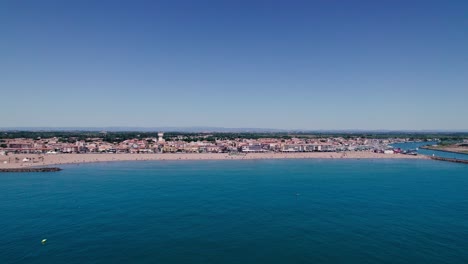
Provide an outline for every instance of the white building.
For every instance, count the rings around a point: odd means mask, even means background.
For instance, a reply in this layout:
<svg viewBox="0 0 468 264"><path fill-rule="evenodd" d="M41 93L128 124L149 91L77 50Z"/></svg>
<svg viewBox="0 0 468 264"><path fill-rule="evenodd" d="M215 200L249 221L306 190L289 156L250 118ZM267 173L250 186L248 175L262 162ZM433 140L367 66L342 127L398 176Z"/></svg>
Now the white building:
<svg viewBox="0 0 468 264"><path fill-rule="evenodd" d="M163 132L159 132L158 135L158 142L161 143L165 142L164 138L163 140L164 133Z"/></svg>

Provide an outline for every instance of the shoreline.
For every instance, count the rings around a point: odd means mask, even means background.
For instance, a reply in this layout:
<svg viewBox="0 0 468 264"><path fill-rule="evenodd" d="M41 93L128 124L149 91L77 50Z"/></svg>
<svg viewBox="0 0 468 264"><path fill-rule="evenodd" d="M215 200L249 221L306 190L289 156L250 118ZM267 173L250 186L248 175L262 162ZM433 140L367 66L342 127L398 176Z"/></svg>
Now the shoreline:
<svg viewBox="0 0 468 264"><path fill-rule="evenodd" d="M90 154L58 154L54 155L32 154L12 154L5 156L0 156L0 169L24 168L33 167L44 167L53 165L70 164L79 164L101 162L134 161L183 160L245 160L278 159L428 159L428 157L421 155L416 156L399 154L388 154L368 152L295 152L293 153L252 153L237 155L231 155L228 153L170 153L148 154L111 154L107 153L103 154L96 153ZM22 161L27 158L30 161Z"/></svg>

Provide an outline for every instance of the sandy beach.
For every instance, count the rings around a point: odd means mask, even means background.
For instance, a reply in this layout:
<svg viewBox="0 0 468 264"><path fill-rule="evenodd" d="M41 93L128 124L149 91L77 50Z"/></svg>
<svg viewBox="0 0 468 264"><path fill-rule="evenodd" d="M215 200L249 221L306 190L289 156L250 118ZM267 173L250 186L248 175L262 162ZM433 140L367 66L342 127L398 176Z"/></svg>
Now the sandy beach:
<svg viewBox="0 0 468 264"><path fill-rule="evenodd" d="M33 154L10 154L6 156L0 156L0 168L21 168L33 166L45 166L65 164L75 164L95 162L128 161L170 160L230 160L253 159L309 159L313 158L326 159L425 159L425 156L415 156L399 154L387 154L368 152L343 152L339 153L333 152L304 152L302 153L253 153L233 155L226 153L197 153L193 154L183 153L143 154L57 154L53 155Z"/></svg>

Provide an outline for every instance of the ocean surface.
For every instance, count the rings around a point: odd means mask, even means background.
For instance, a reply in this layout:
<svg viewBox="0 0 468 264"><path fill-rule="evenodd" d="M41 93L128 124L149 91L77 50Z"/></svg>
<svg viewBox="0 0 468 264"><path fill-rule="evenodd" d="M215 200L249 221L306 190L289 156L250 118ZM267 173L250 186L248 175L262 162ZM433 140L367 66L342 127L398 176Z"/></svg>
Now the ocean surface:
<svg viewBox="0 0 468 264"><path fill-rule="evenodd" d="M429 160L315 160L178 161L122 162L63 166L64 171L52 173L0 173L0 263L268 263L452 263L468 264L468 165ZM47 239L47 243L42 246L41 239Z"/></svg>

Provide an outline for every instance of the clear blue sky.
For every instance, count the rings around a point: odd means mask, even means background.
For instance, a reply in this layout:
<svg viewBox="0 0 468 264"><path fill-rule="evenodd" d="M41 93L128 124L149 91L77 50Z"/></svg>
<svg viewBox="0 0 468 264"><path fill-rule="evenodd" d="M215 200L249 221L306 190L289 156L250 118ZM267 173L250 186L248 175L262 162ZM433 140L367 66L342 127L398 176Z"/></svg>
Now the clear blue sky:
<svg viewBox="0 0 468 264"><path fill-rule="evenodd" d="M0 4L0 127L37 126L146 126L209 126L308 129L468 129L468 1L217 1L68 1L2 0Z"/></svg>

